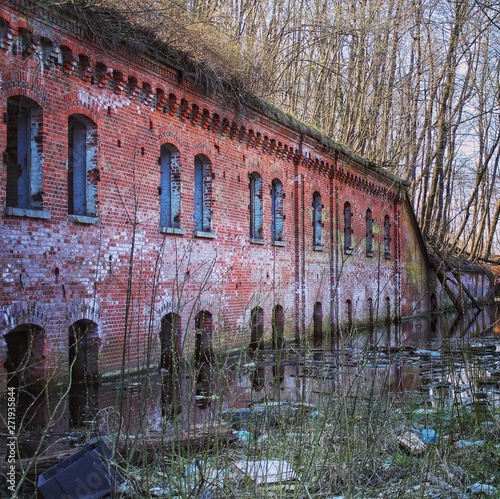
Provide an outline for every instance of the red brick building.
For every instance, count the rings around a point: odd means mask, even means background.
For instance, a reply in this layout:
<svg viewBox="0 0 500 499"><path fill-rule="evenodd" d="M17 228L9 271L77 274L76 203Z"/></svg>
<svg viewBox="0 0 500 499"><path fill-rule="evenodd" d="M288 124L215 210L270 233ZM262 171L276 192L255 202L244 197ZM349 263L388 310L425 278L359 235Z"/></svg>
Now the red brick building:
<svg viewBox="0 0 500 499"><path fill-rule="evenodd" d="M339 144L253 98L244 105L213 94L206 82L194 80L187 68L177 68L158 52L139 52L124 45L108 50L69 12L47 11L24 0L0 1L0 152L0 200L3 206L0 229L1 309L0 372L2 379L22 366L32 380L68 374L68 362L74 363L73 378L119 372L124 364L130 372L159 364L161 343L202 361L211 349L257 348L264 342L281 345L283 341L314 339L318 344L344 327L428 313L436 280L429 270L426 252L406 195L407 186L392 174L354 155Z"/></svg>

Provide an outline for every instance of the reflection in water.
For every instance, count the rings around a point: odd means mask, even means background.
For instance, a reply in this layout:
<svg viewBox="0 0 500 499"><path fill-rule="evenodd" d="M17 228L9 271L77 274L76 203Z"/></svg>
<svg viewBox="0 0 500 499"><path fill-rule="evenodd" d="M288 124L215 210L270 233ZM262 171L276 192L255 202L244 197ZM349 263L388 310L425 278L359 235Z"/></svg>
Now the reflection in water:
<svg viewBox="0 0 500 499"><path fill-rule="evenodd" d="M319 408L327 407L341 397L356 397L360 400L383 400L401 404L406 394L424 393L430 405L457 402L474 404L481 396L488 404L499 404L500 394L496 380L500 380L500 332L498 324L499 310L489 309L474 317L438 316L437 328L431 327L431 318L422 318L398 324L385 324L349 334L338 334L333 344L301 351L286 348L275 350L256 349L252 355L221 360L216 359L211 348L212 333L210 316L203 314L197 323L195 362L188 366L127 378L128 388L120 391L117 381L107 381L99 386L99 407L101 415L111 408L117 408L117 396L123 397L126 413L117 416L127 434L136 434L147 429L160 430L174 423L184 426L218 420L221 409L244 408L261 401L304 402L315 404ZM258 315L256 315L254 341L259 346ZM480 384L472 385L471 372ZM107 426L117 426L114 419ZM315 340L311 334L311 347Z"/></svg>

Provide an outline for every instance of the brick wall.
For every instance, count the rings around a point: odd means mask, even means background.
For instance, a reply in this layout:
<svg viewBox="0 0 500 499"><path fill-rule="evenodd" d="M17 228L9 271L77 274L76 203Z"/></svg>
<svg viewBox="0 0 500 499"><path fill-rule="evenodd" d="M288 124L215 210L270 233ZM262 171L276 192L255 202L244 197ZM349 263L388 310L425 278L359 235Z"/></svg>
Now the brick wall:
<svg viewBox="0 0 500 499"><path fill-rule="evenodd" d="M312 337L314 305L321 303L323 331L326 339L346 324L349 299L353 324L386 319L388 311L392 320L429 310L429 282L425 254L405 196L405 185L393 176L301 126L286 126L252 107L234 106L200 90L196 82L159 60L122 49L107 53L70 18L60 28L55 15L31 24L23 14L22 1L13 6L2 1L3 28L0 43L0 116L0 151L6 151L0 173L0 202L6 207L7 165L8 105L28 102L42 110L37 145L43 168L42 205L27 209L7 206L1 216L0 247L2 332L3 336L31 324L37 327L39 368L47 375L57 367L59 377L67 372L70 326L79 321L95 324L99 374L119 372L124 362L130 371L158 364L161 321L170 312L180 316L179 351L192 357L195 346L195 316L202 310L212 314L214 350L249 346L251 310L261 306L264 316L264 340L271 341L273 311L278 304L283 310L286 342ZM68 119L76 115L95 124L97 136L97 164L91 168L95 215L75 216L68 212ZM173 178L180 193L179 217L170 227L160 223L162 146L173 152ZM204 171L204 190L211 211L210 228L195 228L195 157L210 163ZM263 227L262 241L250 239L250 177L254 171L262 177ZM281 241L272 241L271 191L274 178L283 185L283 236ZM314 245L313 193L321 194L322 245ZM373 217L373 252L366 254L366 212L369 207ZM345 250L344 203L351 204L351 246ZM6 377L7 342L0 340L0 372ZM384 246L384 220L387 215L390 224L387 255Z"/></svg>

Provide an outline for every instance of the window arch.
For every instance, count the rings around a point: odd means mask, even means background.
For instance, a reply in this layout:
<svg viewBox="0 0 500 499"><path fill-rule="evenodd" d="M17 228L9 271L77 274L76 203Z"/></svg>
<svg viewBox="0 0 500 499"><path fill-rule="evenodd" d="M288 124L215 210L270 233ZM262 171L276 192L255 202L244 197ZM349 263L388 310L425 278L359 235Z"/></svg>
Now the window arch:
<svg viewBox="0 0 500 499"><path fill-rule="evenodd" d="M344 251L347 255L352 253L352 216L351 205L348 201L344 205Z"/></svg>
<svg viewBox="0 0 500 499"><path fill-rule="evenodd" d="M322 211L323 207L320 192L314 192L313 197L313 247L322 247L323 243L323 232Z"/></svg>
<svg viewBox="0 0 500 499"><path fill-rule="evenodd" d="M35 101L23 96L7 98L7 172L6 203L7 207L18 208L28 210L43 210L43 176L42 171L43 139L43 114L42 109Z"/></svg>
<svg viewBox="0 0 500 499"><path fill-rule="evenodd" d="M250 181L250 237L254 240L263 240L263 199L262 178L259 173L254 172L249 175Z"/></svg>
<svg viewBox="0 0 500 499"><path fill-rule="evenodd" d="M212 168L210 160L205 156L200 154L195 157L194 182L194 214L195 230L201 232L211 232L212 228Z"/></svg>
<svg viewBox="0 0 500 499"><path fill-rule="evenodd" d="M369 207L366 211L366 256L373 256L373 221L372 212Z"/></svg>
<svg viewBox="0 0 500 499"><path fill-rule="evenodd" d="M171 144L164 144L161 146L160 167L160 184L159 188L160 198L160 226L163 228L181 228L181 175L180 154L177 148Z"/></svg>
<svg viewBox="0 0 500 499"><path fill-rule="evenodd" d="M385 215L384 220L384 251L386 259L391 257L391 251L390 244L391 240L390 227L391 229L390 219L389 215Z"/></svg>
<svg viewBox="0 0 500 499"><path fill-rule="evenodd" d="M96 204L98 172L97 158L98 154L97 137L97 126L92 120L82 115L74 114L69 117L68 122L68 215L96 217Z"/></svg>
<svg viewBox="0 0 500 499"><path fill-rule="evenodd" d="M271 195L272 221L272 226L271 231L273 243L283 241L284 219L285 218L284 213L283 201L284 197L283 185L279 179L275 178L272 182Z"/></svg>

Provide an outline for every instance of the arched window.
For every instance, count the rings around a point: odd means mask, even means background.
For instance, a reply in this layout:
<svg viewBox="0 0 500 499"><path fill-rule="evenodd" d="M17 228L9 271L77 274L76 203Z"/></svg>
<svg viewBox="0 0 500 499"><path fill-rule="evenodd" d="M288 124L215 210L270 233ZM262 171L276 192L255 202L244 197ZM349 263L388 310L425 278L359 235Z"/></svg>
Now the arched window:
<svg viewBox="0 0 500 499"><path fill-rule="evenodd" d="M374 253L373 250L373 224L372 211L368 208L366 211L366 256L372 257Z"/></svg>
<svg viewBox="0 0 500 499"><path fill-rule="evenodd" d="M99 178L97 159L98 155L97 126L92 120L82 115L71 115L68 120L68 215L95 217L96 213L97 182Z"/></svg>
<svg viewBox="0 0 500 499"><path fill-rule="evenodd" d="M272 219L272 226L271 231L273 243L283 241L284 217L283 201L284 197L283 185L279 179L274 179L272 182L271 197Z"/></svg>
<svg viewBox="0 0 500 499"><path fill-rule="evenodd" d="M389 215L385 215L384 220L384 248L385 258L390 258L391 256L391 251L390 244L391 240L390 229L391 227Z"/></svg>
<svg viewBox="0 0 500 499"><path fill-rule="evenodd" d="M313 247L319 248L323 246L323 232L322 211L323 207L321 199L321 196L319 192L315 192L313 195Z"/></svg>
<svg viewBox="0 0 500 499"><path fill-rule="evenodd" d="M28 98L21 96L7 98L7 138L6 149L7 171L6 202L7 207L29 210L43 210L43 177L42 172L43 160L43 117L42 108L35 102Z"/></svg>
<svg viewBox="0 0 500 499"><path fill-rule="evenodd" d="M256 171L249 175L250 181L250 238L255 241L263 241L263 201L262 178Z"/></svg>
<svg viewBox="0 0 500 499"><path fill-rule="evenodd" d="M201 232L211 232L212 228L212 170L210 161L205 155L198 155L195 157L194 186L194 214L195 230Z"/></svg>
<svg viewBox="0 0 500 499"><path fill-rule="evenodd" d="M249 348L252 353L259 349L263 348L264 322L264 313L262 307L256 307L251 310L250 327L250 331L251 335Z"/></svg>
<svg viewBox="0 0 500 499"><path fill-rule="evenodd" d="M72 324L69 328L69 362L71 377L71 383L69 391L69 406L70 426L79 427L83 425L85 421L91 420L95 417L98 407L98 356L97 325L93 322L86 320L81 320Z"/></svg>
<svg viewBox="0 0 500 499"><path fill-rule="evenodd" d="M322 302L316 302L314 306L313 317L313 342L315 347L319 347L322 346L323 340L323 332L322 327L323 319Z"/></svg>
<svg viewBox="0 0 500 499"><path fill-rule="evenodd" d="M195 346L196 389L196 405L201 408L205 408L210 404L211 388L211 373L213 353L212 346L213 322L211 313L207 311L201 311L196 315L195 320L196 335Z"/></svg>
<svg viewBox="0 0 500 499"><path fill-rule="evenodd" d="M348 254L352 254L352 215L351 206L349 202L344 203L344 253Z"/></svg>
<svg viewBox="0 0 500 499"><path fill-rule="evenodd" d="M283 349L285 341L284 338L284 313L282 305L275 305L273 312L273 332L273 347L276 349Z"/></svg>
<svg viewBox="0 0 500 499"><path fill-rule="evenodd" d="M171 228L173 229L182 227L180 219L181 215L181 176L180 153L172 144L165 144L161 146L160 167L160 184L159 188L160 200L160 227L166 229Z"/></svg>

